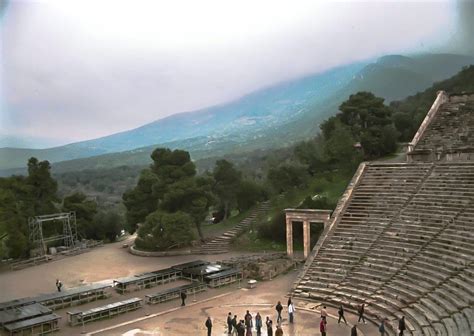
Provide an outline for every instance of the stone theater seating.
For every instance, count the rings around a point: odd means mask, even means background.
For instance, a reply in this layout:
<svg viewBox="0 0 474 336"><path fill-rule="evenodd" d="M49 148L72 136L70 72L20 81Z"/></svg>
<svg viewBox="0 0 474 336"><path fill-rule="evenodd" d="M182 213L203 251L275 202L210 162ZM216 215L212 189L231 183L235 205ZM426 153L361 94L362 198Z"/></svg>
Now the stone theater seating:
<svg viewBox="0 0 474 336"><path fill-rule="evenodd" d="M409 334L418 335L474 335L474 160L464 154L474 141L474 95L462 99L457 96L445 97L444 103L439 106L440 114L433 114L412 150L414 154L421 153L436 139L442 139L443 146L438 143L430 148L439 150L435 161L423 162L428 157L422 154L410 163L367 163L362 165L362 173L354 185L351 194L342 206L342 211L334 216L332 226L307 262L293 289L294 296L336 306L342 303L349 311L364 301L367 305L366 314L376 322L388 317L393 332L396 328L397 321L403 314L406 318ZM469 125L470 131L463 128L462 136L443 135L447 132L459 132L461 124ZM457 148L462 148L464 155L444 155L455 153ZM450 122L451 118L461 119L456 122ZM458 116L452 111L463 111ZM465 112L468 106L471 112Z"/></svg>

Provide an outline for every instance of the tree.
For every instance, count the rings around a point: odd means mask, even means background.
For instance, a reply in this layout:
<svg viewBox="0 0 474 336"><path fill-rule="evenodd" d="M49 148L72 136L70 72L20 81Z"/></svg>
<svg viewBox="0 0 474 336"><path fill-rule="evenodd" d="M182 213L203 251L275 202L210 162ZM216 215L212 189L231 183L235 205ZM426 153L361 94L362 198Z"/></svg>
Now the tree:
<svg viewBox="0 0 474 336"><path fill-rule="evenodd" d="M12 190L8 190L5 186L8 182L12 182L13 179L7 182L6 179L1 179L3 183L0 183L0 231L2 235L6 235L6 239L5 243L7 250L8 256L12 258L19 258L28 256L29 250L29 246L27 236L26 220L25 216L22 212L22 208L21 201L18 200Z"/></svg>
<svg viewBox="0 0 474 336"><path fill-rule="evenodd" d="M339 130L341 133L341 125L349 131L354 142L353 145L357 142L361 143L364 153L367 158L373 158L388 154L395 151L398 135L393 132L392 109L384 104L384 99L376 96L369 92L359 92L353 95L339 106L340 113L322 123L320 127L323 133L325 140L339 143L348 142L337 138L339 137L335 133ZM389 138L385 132L388 132Z"/></svg>
<svg viewBox="0 0 474 336"><path fill-rule="evenodd" d="M308 174L306 170L303 166L292 165L288 164L284 164L279 167L269 169L267 178L270 183L277 192L280 193L288 190L292 188L299 187L306 185L308 177Z"/></svg>
<svg viewBox="0 0 474 336"><path fill-rule="evenodd" d="M354 146L356 142L351 132L348 127L336 121L334 130L331 132L331 136L324 142L324 152L327 158L328 162L333 164L333 166L338 166L351 169L359 163L361 159L361 154Z"/></svg>
<svg viewBox="0 0 474 336"><path fill-rule="evenodd" d="M193 221L190 215L180 211L173 213L164 212L157 210L149 215L140 229L135 243L138 248L149 250L162 250L189 244L194 238L192 227L193 225Z"/></svg>
<svg viewBox="0 0 474 336"><path fill-rule="evenodd" d="M30 196L33 203L33 208L36 215L53 213L57 210L54 203L59 201L57 194L57 183L51 176L50 171L51 167L48 161L43 161L39 162L36 158L33 157L28 160L28 176L26 179L26 183L30 189Z"/></svg>
<svg viewBox="0 0 474 336"><path fill-rule="evenodd" d="M102 211L97 213L94 217L94 227L96 228L97 236L102 240L107 240L111 242L114 242L120 233L124 226L123 219L117 212L109 211Z"/></svg>
<svg viewBox="0 0 474 336"><path fill-rule="evenodd" d="M224 218L226 219L229 217L232 207L236 200L236 195L237 189L240 184L241 180L241 173L235 169L232 163L226 160L217 160L213 172L214 183L213 190L215 194L216 194L224 209Z"/></svg>
<svg viewBox="0 0 474 336"><path fill-rule="evenodd" d="M266 195L265 191L261 186L254 182L250 181L242 181L239 186L236 194L237 206L240 213L254 206L257 202L262 201L266 199Z"/></svg>
<svg viewBox="0 0 474 336"><path fill-rule="evenodd" d="M189 214L198 231L200 238L204 238L201 228L201 224L207 216L209 208L214 203L214 198L211 191L211 182L209 179L202 177L192 177L183 179L174 183L168 187L168 191L165 196L160 208L171 213L180 211Z"/></svg>
<svg viewBox="0 0 474 336"><path fill-rule="evenodd" d="M86 195L79 192L77 192L64 198L63 204L62 211L70 212L74 211L76 215L76 219L78 230L79 235L85 238L90 239L94 239L101 240L102 236L100 232L94 222L94 217L97 213L97 204L95 201L88 199Z"/></svg>
<svg viewBox="0 0 474 336"><path fill-rule="evenodd" d="M153 162L149 169L143 171L135 188L123 194L123 198L127 211L127 222L133 232L139 222L143 223L150 214L158 212L162 214L182 212L188 214L202 238L201 224L208 212L210 206L214 200L211 190L211 184L209 178L196 177L196 169L194 164L191 160L188 152L180 150L173 151L163 148L157 148L151 155ZM152 235L157 232L149 229L151 224L140 228L141 244L149 246L148 241L154 241L152 237L145 236L142 231Z"/></svg>
<svg viewBox="0 0 474 336"><path fill-rule="evenodd" d="M327 160L324 155L324 137L319 136L311 140L301 142L294 147L294 153L297 159L302 163L308 165L308 172L312 177L318 172L322 172L328 168ZM326 132L331 135L332 129L331 131L327 130ZM331 125L332 128L335 125Z"/></svg>
<svg viewBox="0 0 474 336"><path fill-rule="evenodd" d="M137 185L134 189L125 192L122 198L123 198L124 204L127 210L126 214L126 218L128 226L128 230L131 234L135 232L138 223L143 223L149 214L157 210L158 206L158 197L153 190L154 186L158 183L159 179L150 169L146 169L141 172Z"/></svg>

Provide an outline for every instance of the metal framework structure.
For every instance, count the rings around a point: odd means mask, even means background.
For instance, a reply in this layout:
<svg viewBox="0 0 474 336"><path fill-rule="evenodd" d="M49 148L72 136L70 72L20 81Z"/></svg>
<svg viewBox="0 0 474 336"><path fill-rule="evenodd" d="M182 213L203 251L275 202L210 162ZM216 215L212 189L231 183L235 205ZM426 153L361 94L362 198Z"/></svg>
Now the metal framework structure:
<svg viewBox="0 0 474 336"><path fill-rule="evenodd" d="M39 244L40 250L40 255L46 255L47 247L46 243L56 241L62 240L67 248L74 248L77 240L77 229L75 212L68 212L64 213L59 213L48 215L37 216L29 218L29 240L36 248ZM60 221L63 223L63 232L62 234L44 238L43 233L43 222Z"/></svg>

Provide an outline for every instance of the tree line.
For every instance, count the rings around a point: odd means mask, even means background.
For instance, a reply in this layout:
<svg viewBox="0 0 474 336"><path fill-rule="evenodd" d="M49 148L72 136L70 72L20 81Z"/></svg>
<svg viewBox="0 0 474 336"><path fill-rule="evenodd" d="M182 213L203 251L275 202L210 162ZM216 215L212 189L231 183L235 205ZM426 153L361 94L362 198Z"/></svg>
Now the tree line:
<svg viewBox="0 0 474 336"><path fill-rule="evenodd" d="M123 226L123 219L115 212L97 211L97 203L81 193L73 193L61 199L58 195L58 183L51 175L51 167L49 161L39 161L35 157L28 159L28 176L13 176L5 178L0 178L0 257L21 258L28 257L32 248L29 238L28 218L33 216L72 211L76 211L78 234L80 238L114 241ZM61 223L53 223L43 226L43 235L48 236L62 233Z"/></svg>
<svg viewBox="0 0 474 336"><path fill-rule="evenodd" d="M126 216L129 232L139 231L135 243L138 248L149 250L160 250L188 245L197 238L204 239L202 225L209 213L211 207L224 218L228 218L233 208L243 212L251 207L257 202L263 200L266 196L262 187L253 181L242 179L241 173L235 168L233 164L225 160L218 160L212 172L207 172L199 176L196 173L196 167L187 151L164 148L158 148L150 155L153 162L148 169L142 171L136 186L122 195L126 210Z"/></svg>

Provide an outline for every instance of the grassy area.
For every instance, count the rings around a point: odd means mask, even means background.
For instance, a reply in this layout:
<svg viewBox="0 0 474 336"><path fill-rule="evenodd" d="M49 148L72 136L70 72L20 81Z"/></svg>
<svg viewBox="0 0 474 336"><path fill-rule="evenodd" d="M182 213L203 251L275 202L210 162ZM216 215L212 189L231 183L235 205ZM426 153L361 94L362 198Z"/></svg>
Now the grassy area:
<svg viewBox="0 0 474 336"><path fill-rule="evenodd" d="M257 218L256 224L252 226L251 230L247 233L237 238L234 243L234 249L257 252L258 251L286 251L286 243L283 236L281 241L276 241L258 236L258 228L262 225L267 225L286 208L294 208L301 204L306 197L311 196L319 195L328 199L331 203L336 204L339 199L345 190L352 177L353 172L344 172L334 171L332 172L320 174L312 178L307 187L299 189L296 188L288 191L282 196L276 196L271 199L271 206L269 212ZM295 241L294 246L295 250L302 249L302 242Z"/></svg>
<svg viewBox="0 0 474 336"><path fill-rule="evenodd" d="M255 230L252 230L247 233L237 238L233 244L233 248L238 251L260 252L267 251L286 251L286 244L284 243L272 241L267 239L263 239L259 238Z"/></svg>
<svg viewBox="0 0 474 336"><path fill-rule="evenodd" d="M231 214L231 217L216 224L205 224L202 226L202 230L205 237L208 237L218 235L230 229L248 216L252 209L247 210L241 213L235 213Z"/></svg>

